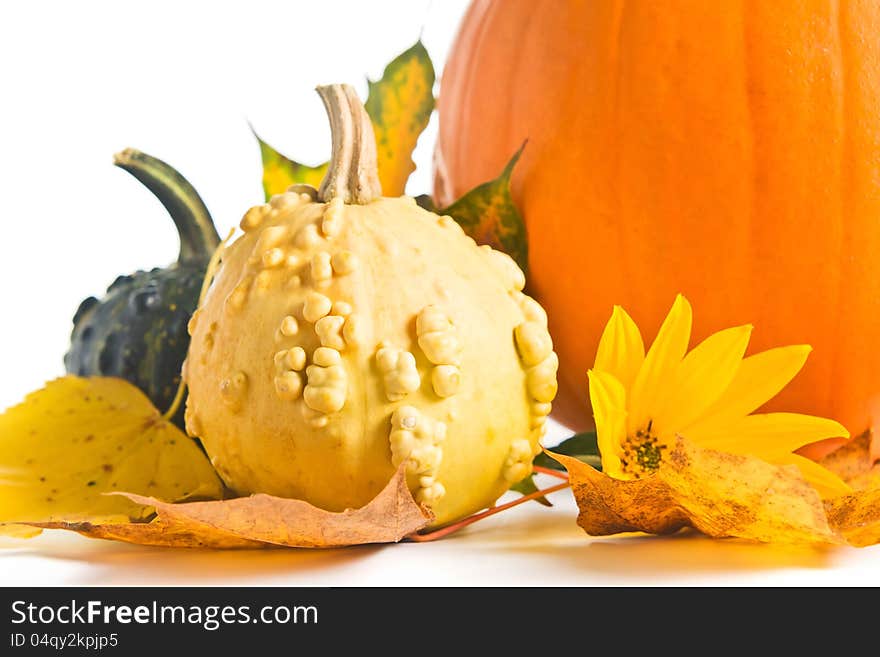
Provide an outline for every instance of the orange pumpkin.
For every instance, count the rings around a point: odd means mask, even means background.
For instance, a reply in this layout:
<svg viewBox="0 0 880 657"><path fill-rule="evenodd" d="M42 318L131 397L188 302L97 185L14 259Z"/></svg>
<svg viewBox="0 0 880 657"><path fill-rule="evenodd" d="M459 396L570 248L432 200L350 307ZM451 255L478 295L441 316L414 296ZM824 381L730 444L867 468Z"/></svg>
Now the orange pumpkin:
<svg viewBox="0 0 880 657"><path fill-rule="evenodd" d="M793 343L810 343L815 350L800 377L768 407L836 417L855 434L880 420L880 4L874 0L843 2L802 0L706 3L701 0L655 2L528 0L482 0L471 5L445 68L441 84L435 192L441 205L496 174L526 137L529 141L511 187L528 226L530 287L550 313L550 326L561 362L558 418L577 429L590 424L586 372L593 362L600 333L614 303L623 305L652 337L678 291L692 300L697 313L696 339L731 324L755 322L752 350Z"/></svg>

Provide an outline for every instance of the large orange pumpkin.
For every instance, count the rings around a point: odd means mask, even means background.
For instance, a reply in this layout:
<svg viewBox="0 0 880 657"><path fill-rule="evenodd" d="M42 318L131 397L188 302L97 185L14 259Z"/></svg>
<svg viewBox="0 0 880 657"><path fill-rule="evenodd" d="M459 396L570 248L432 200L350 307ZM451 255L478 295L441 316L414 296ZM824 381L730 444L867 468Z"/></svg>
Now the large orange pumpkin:
<svg viewBox="0 0 880 657"><path fill-rule="evenodd" d="M586 375L613 304L622 304L651 338L678 291L695 304L697 338L732 324L754 322L753 351L789 343L810 343L815 349L803 373L769 407L825 415L841 420L854 434L877 424L880 413L880 1L762 0L637 2L621 0L479 0L470 7L444 71L439 99L440 127L436 165L436 195L443 204L497 173L525 138L530 140L513 178L513 194L525 216L529 237L530 287L550 313L550 326L561 361L558 418L576 428L590 424Z"/></svg>

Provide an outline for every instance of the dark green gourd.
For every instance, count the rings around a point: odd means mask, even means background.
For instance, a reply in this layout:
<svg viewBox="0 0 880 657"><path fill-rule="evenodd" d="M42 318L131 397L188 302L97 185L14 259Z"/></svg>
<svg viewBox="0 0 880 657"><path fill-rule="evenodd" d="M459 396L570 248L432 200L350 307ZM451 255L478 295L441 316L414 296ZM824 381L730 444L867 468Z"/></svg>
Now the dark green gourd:
<svg viewBox="0 0 880 657"><path fill-rule="evenodd" d="M123 378L138 386L162 412L171 405L180 381L180 371L190 343L186 325L197 306L201 286L208 262L220 241L211 217L200 196L186 179L166 163L133 149L127 149L114 157L114 164L127 171L147 187L167 209L179 232L180 248L178 260L169 266L120 276L111 284L103 298L89 297L82 302L74 316L70 350L63 359L68 373L83 376L114 376ZM183 428L182 407L173 420Z"/></svg>

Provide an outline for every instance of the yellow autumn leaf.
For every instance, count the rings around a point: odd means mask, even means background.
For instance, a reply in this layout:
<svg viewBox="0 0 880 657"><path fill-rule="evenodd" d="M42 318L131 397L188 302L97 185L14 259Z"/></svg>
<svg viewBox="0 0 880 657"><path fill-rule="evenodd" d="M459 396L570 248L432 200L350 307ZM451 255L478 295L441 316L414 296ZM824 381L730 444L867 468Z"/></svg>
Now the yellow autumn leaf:
<svg viewBox="0 0 880 657"><path fill-rule="evenodd" d="M332 512L317 508L304 501L261 494L228 500L172 504L139 495L126 495L133 500L155 509L156 517L149 522L61 523L40 523L39 527L68 529L90 537L156 546L225 548L262 547L269 545L322 548L374 543L396 542L427 525L431 518L430 512L424 511L414 500L406 482L406 468L403 464L381 492L365 506L359 509Z"/></svg>
<svg viewBox="0 0 880 657"><path fill-rule="evenodd" d="M845 542L829 525L819 493L808 484L796 466L777 466L753 457L731 454L703 448L678 437L655 472L642 478L625 480L613 478L574 458L550 454L567 468L579 510L578 523L589 535L606 535L637 531L664 535L689 526L711 537L734 537L764 542L839 544Z"/></svg>
<svg viewBox="0 0 880 657"><path fill-rule="evenodd" d="M194 441L164 419L142 392L125 380L113 378L84 378L68 376L51 382L0 416L0 523L90 520L94 521L110 517L141 518L147 511L143 505L125 497L103 493L122 491L147 495L171 502L194 498L222 498L223 486L207 458ZM13 527L9 532L21 532Z"/></svg>

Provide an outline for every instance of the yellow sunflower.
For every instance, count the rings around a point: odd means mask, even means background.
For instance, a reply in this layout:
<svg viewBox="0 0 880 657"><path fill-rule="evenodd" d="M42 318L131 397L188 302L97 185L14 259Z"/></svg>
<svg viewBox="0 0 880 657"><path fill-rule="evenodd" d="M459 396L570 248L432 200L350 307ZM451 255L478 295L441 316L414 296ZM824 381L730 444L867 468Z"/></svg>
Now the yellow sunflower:
<svg viewBox="0 0 880 657"><path fill-rule="evenodd" d="M797 465L808 481L826 497L848 492L850 487L832 473L810 460L792 453L801 446L825 438L850 436L842 424L829 419L794 413L752 413L783 389L802 368L812 348L803 344L772 349L744 358L753 326L736 326L713 334L688 353L692 321L691 305L681 294L676 299L647 354L637 325L621 307L615 307L600 341L594 367L589 373L589 387L603 469L609 476L621 479L636 479L658 470L666 449L678 435L701 446L722 451L757 457L772 463Z"/></svg>

